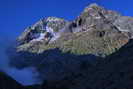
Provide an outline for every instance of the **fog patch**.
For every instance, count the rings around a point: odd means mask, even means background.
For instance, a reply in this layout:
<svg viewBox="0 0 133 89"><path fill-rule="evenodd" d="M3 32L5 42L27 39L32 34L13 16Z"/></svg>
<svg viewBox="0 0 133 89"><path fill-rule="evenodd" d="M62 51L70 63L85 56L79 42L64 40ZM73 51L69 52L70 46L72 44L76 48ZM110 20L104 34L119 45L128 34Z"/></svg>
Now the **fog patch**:
<svg viewBox="0 0 133 89"><path fill-rule="evenodd" d="M4 72L8 75L10 76L17 81L23 85L29 85L36 84L40 83L38 79L37 80L38 73L35 69L31 67L29 68L27 68L20 70L13 67L10 67L9 62L9 60L6 54L6 51L9 46L10 48L10 44L12 44L12 41L10 41L6 39L0 39L0 70Z"/></svg>
<svg viewBox="0 0 133 89"><path fill-rule="evenodd" d="M19 70L15 68L8 68L6 71L6 73L10 75L11 77L12 75L12 79L13 78L19 82L20 83L24 85L31 85L39 83L38 84L40 83L39 80L38 80L35 78L38 74L36 70L35 69L31 67L32 68L27 68L20 70Z"/></svg>

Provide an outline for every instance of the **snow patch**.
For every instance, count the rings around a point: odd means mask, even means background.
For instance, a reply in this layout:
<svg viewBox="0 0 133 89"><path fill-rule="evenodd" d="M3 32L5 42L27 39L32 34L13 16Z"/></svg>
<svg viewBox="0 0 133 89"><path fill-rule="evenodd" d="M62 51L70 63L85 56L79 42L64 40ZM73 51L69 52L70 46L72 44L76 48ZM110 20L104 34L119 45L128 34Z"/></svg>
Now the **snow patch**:
<svg viewBox="0 0 133 89"><path fill-rule="evenodd" d="M54 37L49 41L52 42L58 39L65 30L66 29L68 25L65 26L65 27L59 30L59 32L55 33L54 32Z"/></svg>
<svg viewBox="0 0 133 89"><path fill-rule="evenodd" d="M60 37L60 33L56 33L54 37L49 41L52 42L56 40Z"/></svg>
<svg viewBox="0 0 133 89"><path fill-rule="evenodd" d="M122 29L122 28L118 26L116 27L120 30L118 31L126 32L130 32L129 29Z"/></svg>
<svg viewBox="0 0 133 89"><path fill-rule="evenodd" d="M46 21L51 22L59 21L59 18L53 17L48 17Z"/></svg>
<svg viewBox="0 0 133 89"><path fill-rule="evenodd" d="M35 34L31 37L35 39L31 40L31 42L38 41L43 41L45 38L46 33L37 33ZM52 34L53 37L57 35L56 34L52 28L47 26L46 27L46 28L42 30L46 30L46 32L50 32L48 33Z"/></svg>
<svg viewBox="0 0 133 89"><path fill-rule="evenodd" d="M34 39L30 41L32 42L37 41L42 41L44 39L45 35L45 33L41 33L39 34L35 34L35 37L39 35L40 36Z"/></svg>
<svg viewBox="0 0 133 89"><path fill-rule="evenodd" d="M65 27L59 30L59 32L54 32L53 28L48 26L44 26L42 30L45 32L35 33L33 34L31 38L33 38L30 42L42 41L45 40L47 33L50 33L50 38L51 38L50 42L52 42L56 40L60 37L60 36L63 31L64 33Z"/></svg>
<svg viewBox="0 0 133 89"><path fill-rule="evenodd" d="M100 16L98 16L94 18L98 19L102 19L101 18Z"/></svg>
<svg viewBox="0 0 133 89"><path fill-rule="evenodd" d="M46 32L48 32L54 35L54 30L50 27L46 26Z"/></svg>

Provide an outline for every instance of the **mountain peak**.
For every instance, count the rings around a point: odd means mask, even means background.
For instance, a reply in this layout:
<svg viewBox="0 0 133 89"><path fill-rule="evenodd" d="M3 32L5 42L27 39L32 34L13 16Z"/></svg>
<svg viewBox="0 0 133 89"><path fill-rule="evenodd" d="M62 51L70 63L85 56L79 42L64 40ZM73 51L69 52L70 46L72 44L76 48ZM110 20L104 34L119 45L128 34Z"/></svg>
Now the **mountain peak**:
<svg viewBox="0 0 133 89"><path fill-rule="evenodd" d="M115 11L107 10L95 4L91 4L86 10L88 10L87 12L83 11L80 16L79 16L71 22L60 18L55 17L51 17L45 18L39 21L33 25L28 27L20 36L17 41L18 45L17 45L15 50L15 54L10 54L15 56L16 58L16 54L19 55L23 54L23 53L40 54L44 53L49 50L57 48L61 50L64 54L68 52L77 55L82 55L91 54L96 56L105 57L117 51L129 41L133 35L133 18L129 17L123 16L116 12ZM25 59L26 56L21 60Z"/></svg>
<svg viewBox="0 0 133 89"><path fill-rule="evenodd" d="M102 7L95 3L93 3L89 5L83 10L86 12L90 10L91 9L96 9L94 10L99 9L103 8Z"/></svg>
<svg viewBox="0 0 133 89"><path fill-rule="evenodd" d="M42 19L33 25L29 27L26 29L25 28L25 32L19 37L18 41L23 44L24 43L40 41L45 41L47 40L47 42L51 40L53 37L57 37L56 34L64 27L67 22L67 21L61 18L53 17L49 17ZM46 39L44 39L45 37Z"/></svg>
<svg viewBox="0 0 133 89"><path fill-rule="evenodd" d="M64 20L64 19L56 17L47 17L46 20L49 21L57 21Z"/></svg>
<svg viewBox="0 0 133 89"><path fill-rule="evenodd" d="M43 19L39 21L35 24L26 29L25 31L19 38L20 45L17 48L17 50L22 51L26 50L25 51L41 53L50 48L61 48L61 50L66 52L69 51L73 53L80 54L85 54L92 53L96 55L104 55L104 56L112 53L117 49L118 49L122 46L127 43L130 38L131 40L132 30L133 32L132 26L133 20L129 17L122 16L118 13L114 11L108 10L96 4L92 4L88 6L87 6L81 14L80 16L79 16L74 20L70 22L61 18L53 17L48 17ZM93 51L92 47L98 49L99 49L99 51L97 50ZM68 49L67 45L73 44ZM83 50L83 52L81 52L81 47ZM83 49L82 47L83 43L84 45ZM82 40L86 40L84 41L82 43ZM77 35L80 34L80 36ZM109 41L108 43L106 42ZM79 43L81 42L82 44ZM124 23L124 27L123 26Z"/></svg>
<svg viewBox="0 0 133 89"><path fill-rule="evenodd" d="M93 3L88 6L91 8L96 7L100 7L97 3Z"/></svg>

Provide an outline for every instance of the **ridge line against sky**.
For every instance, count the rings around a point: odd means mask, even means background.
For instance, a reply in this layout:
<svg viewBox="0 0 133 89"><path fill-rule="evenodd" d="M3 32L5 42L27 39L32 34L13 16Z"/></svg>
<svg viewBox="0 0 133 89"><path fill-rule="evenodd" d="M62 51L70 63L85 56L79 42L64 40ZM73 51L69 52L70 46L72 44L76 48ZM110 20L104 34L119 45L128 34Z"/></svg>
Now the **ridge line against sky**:
<svg viewBox="0 0 133 89"><path fill-rule="evenodd" d="M21 32L23 32L25 28L33 24L39 20L39 19L50 16L54 16L64 18L68 20L72 20L78 16L83 10L85 7L91 3L96 3L106 8L118 11L124 15L131 16L133 16L132 10L132 6L133 0L20 0L0 0L0 13L1 11L0 17L1 21L0 22L1 29L0 30L0 39L5 38L9 39L11 38L15 38L21 34Z"/></svg>

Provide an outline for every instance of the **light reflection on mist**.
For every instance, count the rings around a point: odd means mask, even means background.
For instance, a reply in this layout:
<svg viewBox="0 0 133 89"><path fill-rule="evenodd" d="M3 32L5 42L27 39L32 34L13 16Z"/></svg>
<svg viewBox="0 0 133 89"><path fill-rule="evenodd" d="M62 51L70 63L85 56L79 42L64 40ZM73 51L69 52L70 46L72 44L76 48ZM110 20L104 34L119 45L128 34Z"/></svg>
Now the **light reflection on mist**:
<svg viewBox="0 0 133 89"><path fill-rule="evenodd" d="M39 83L39 80L36 79L38 74L36 70L33 68L27 68L20 70L19 70L15 68L10 67L9 64L9 60L6 54L6 51L9 46L11 43L10 42L12 41L3 40L5 39L0 39L0 70L4 71L6 73L17 81L23 85L30 85Z"/></svg>
<svg viewBox="0 0 133 89"><path fill-rule="evenodd" d="M37 84L38 83L39 85L39 81L37 81L35 77L38 75L36 71L35 72L34 68L27 68L20 70L19 70L15 68L8 68L6 71L7 74L11 76L13 77L11 78L13 78L19 82L20 83L24 85L28 85Z"/></svg>

